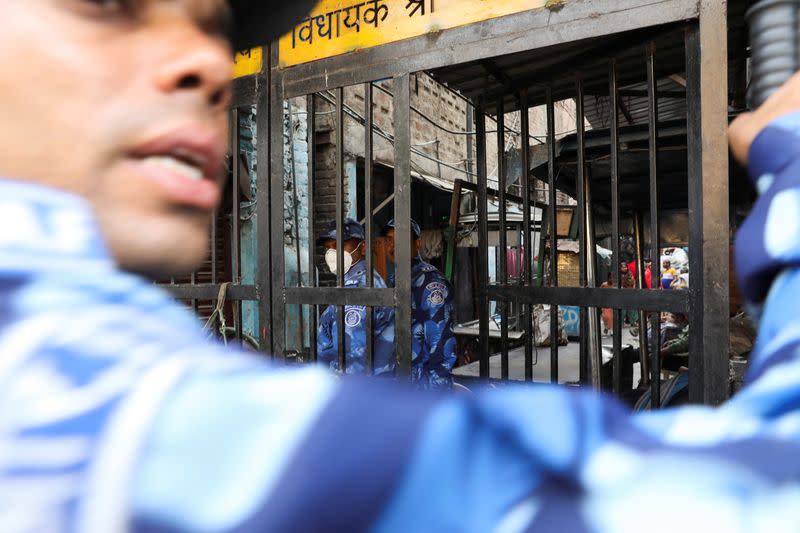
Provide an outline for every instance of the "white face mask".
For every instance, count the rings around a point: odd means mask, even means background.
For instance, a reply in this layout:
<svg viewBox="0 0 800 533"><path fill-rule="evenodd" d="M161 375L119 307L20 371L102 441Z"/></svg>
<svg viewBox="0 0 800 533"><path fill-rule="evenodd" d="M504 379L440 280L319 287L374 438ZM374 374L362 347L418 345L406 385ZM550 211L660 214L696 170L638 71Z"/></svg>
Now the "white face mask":
<svg viewBox="0 0 800 533"><path fill-rule="evenodd" d="M325 261L332 274L336 274L337 260L337 249L328 249L325 253ZM349 253L344 251L343 258L344 273L347 274L352 266L353 262L352 254L356 252L363 243L360 243L356 249Z"/></svg>

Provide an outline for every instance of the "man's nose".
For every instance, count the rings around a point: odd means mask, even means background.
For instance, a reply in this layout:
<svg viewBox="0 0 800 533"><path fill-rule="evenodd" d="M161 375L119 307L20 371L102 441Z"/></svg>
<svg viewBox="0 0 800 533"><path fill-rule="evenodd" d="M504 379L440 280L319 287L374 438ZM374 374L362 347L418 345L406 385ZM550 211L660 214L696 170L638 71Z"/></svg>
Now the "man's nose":
<svg viewBox="0 0 800 533"><path fill-rule="evenodd" d="M159 69L156 76L156 83L159 90L166 93L174 93L197 94L213 111L226 110L230 97L230 83L232 68L232 54L223 41L204 33L197 27L174 33L176 39L181 41L175 43L173 55Z"/></svg>

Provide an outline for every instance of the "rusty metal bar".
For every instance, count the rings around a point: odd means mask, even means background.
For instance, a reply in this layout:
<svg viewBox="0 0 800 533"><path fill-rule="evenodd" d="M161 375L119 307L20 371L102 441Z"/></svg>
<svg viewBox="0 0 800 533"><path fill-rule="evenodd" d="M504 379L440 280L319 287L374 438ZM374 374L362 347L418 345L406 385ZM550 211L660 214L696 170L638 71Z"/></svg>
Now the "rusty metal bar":
<svg viewBox="0 0 800 533"><path fill-rule="evenodd" d="M211 273L211 283L215 284L218 282L217 261L217 226L218 210L215 209L212 218L210 237Z"/></svg>
<svg viewBox="0 0 800 533"><path fill-rule="evenodd" d="M307 96L307 137L308 159L308 252L309 278L309 288L317 287L316 244L315 225L316 221L315 212L315 180L316 142L316 101L314 93ZM312 362L317 362L317 348L316 337L318 326L318 307L312 304L309 310L310 332L309 336L310 344L310 358Z"/></svg>
<svg viewBox="0 0 800 533"><path fill-rule="evenodd" d="M284 287L285 276L283 238L273 238L273 229L283 227L283 195L276 192L283 190L283 86L280 82L281 72L278 68L278 47L270 45L267 49L269 53L269 65L264 76L258 83L259 91L256 107L256 131L257 137L258 185L256 201L256 218L258 222L258 287L261 294L258 307L260 349L275 358L283 360L286 333L283 327L286 313L283 305L273 301ZM273 324L279 324L279 327L273 328Z"/></svg>
<svg viewBox="0 0 800 533"><path fill-rule="evenodd" d="M366 241L365 245L366 261L366 279L368 288L372 288L374 284L373 273L373 252L372 243L373 205L372 190L373 168L373 107L372 103L373 97L373 86L371 82L364 84L365 128L364 182L365 206L365 229ZM373 329L374 309L369 307L366 313L366 333L367 337L366 350L367 373L372 375L374 368L374 334Z"/></svg>
<svg viewBox="0 0 800 533"><path fill-rule="evenodd" d="M646 49L647 88L648 94L648 125L649 149L650 233L651 237L650 250L652 264L651 269L651 277L653 288L660 287L661 280L659 210L658 179L658 107L657 80L655 70L655 57L656 47L655 42L650 42ZM651 331L650 360L650 376L651 408L656 409L660 407L661 403L660 389L661 385L661 369L660 346L661 342L660 327L660 313L656 312L651 314L650 327ZM639 341L647 344L647 337Z"/></svg>
<svg viewBox="0 0 800 533"><path fill-rule="evenodd" d="M205 284L187 285L184 284L180 285L165 285L163 288L173 296L176 300L187 300L196 299L202 301L209 301L216 300L219 293L220 284ZM241 300L250 301L254 301L259 300L260 294L255 285L232 285L227 288L226 299L230 301L237 301Z"/></svg>
<svg viewBox="0 0 800 533"><path fill-rule="evenodd" d="M410 161L411 138L410 121L410 76L406 74L394 79L395 87L394 98L395 168L395 253L396 262L395 290L395 342L399 373L405 377L410 375L412 363L411 322L411 311L410 307L411 295L411 184Z"/></svg>
<svg viewBox="0 0 800 533"><path fill-rule="evenodd" d="M521 134L521 148L522 174L521 178L522 190L521 194L523 201L523 227L524 239L520 242L524 243L523 265L520 280L522 286L530 286L531 282L533 242L531 238L532 232L530 211L531 207L530 198L530 183L529 114L528 93L526 89L520 92ZM532 306L524 303L523 310L525 353L525 381L533 382L533 346L532 323Z"/></svg>
<svg viewBox="0 0 800 533"><path fill-rule="evenodd" d="M553 287L558 287L558 236L556 216L557 212L557 201L555 183L555 166L556 162L555 143L555 120L554 105L551 88L547 87L546 92L547 137L548 176L548 189L549 199L548 221L550 242L550 282ZM558 355L559 327L559 305L551 305L550 310L550 383L558 383L559 369Z"/></svg>
<svg viewBox="0 0 800 533"><path fill-rule="evenodd" d="M192 298L192 306L193 312L196 316L198 312L198 303L197 299ZM195 287L196 283L196 273L192 272L190 279L190 285Z"/></svg>
<svg viewBox="0 0 800 533"><path fill-rule="evenodd" d="M491 298L501 299L506 298L515 300L523 303L563 305L582 307L597 306L601 301L603 307L615 309L640 308L650 311L667 311L675 313L685 313L689 311L690 300L688 291L656 291L629 289L625 291L601 288L557 287L528 287L510 286L506 287L492 286L489 290Z"/></svg>
<svg viewBox="0 0 800 533"><path fill-rule="evenodd" d="M232 171L232 210L231 239L232 261L232 271L231 280L232 284L239 284L241 279L240 232L240 183L240 112L239 108L234 108L231 127ZM242 337L242 309L241 302L231 302L232 307L235 333L237 342L241 343Z"/></svg>
<svg viewBox="0 0 800 533"><path fill-rule="evenodd" d="M293 205L292 214L294 221L295 253L295 258L297 270L297 287L302 287L302 272L300 223L299 210L299 195L297 189L297 177L296 160L294 151L295 147L294 136L294 113L291 99L286 100L289 129L289 144L290 170L292 193L292 203ZM302 351L305 336L304 332L303 307L298 305L299 318L297 334L296 349Z"/></svg>
<svg viewBox="0 0 800 533"><path fill-rule="evenodd" d="M617 78L616 59L611 59L609 67L610 144L611 172L612 237L612 249L613 253L612 268L612 274L613 286L617 289L621 288L620 266L621 262L620 249L620 211L619 184L620 180L619 163L619 112L617 94ZM621 390L622 363L621 359L622 311L614 309L613 338L613 387L614 393L619 394Z"/></svg>
<svg viewBox="0 0 800 533"><path fill-rule="evenodd" d="M480 359L479 368L480 377L485 379L490 377L489 358L489 303L487 294L488 284L488 239L487 178L486 129L486 121L485 108L481 100L475 108L477 176L478 182L478 262L478 286L479 352Z"/></svg>
<svg viewBox="0 0 800 533"><path fill-rule="evenodd" d="M692 279L689 290L692 302L689 366L689 395L691 401L715 405L727 399L729 392L729 270L730 238L728 158L724 156L727 148L728 99L727 2L700 2L700 21L687 27L686 36L688 181L689 187L690 268Z"/></svg>
<svg viewBox="0 0 800 533"><path fill-rule="evenodd" d="M600 329L600 309L596 306L597 302L602 301L607 305L607 295L603 295L602 299L594 299L586 305L587 309L587 320L588 332L587 341L589 381L593 390L600 390L601 386L602 349ZM597 288L597 272L594 215L592 208L593 195L590 169L586 168L583 173L584 193L585 202L583 208L585 223L586 246L588 253L586 260L587 288L582 290L587 294L591 291L602 290Z"/></svg>
<svg viewBox="0 0 800 533"><path fill-rule="evenodd" d="M505 286L508 284L508 274L506 256L507 245L506 222L506 174L505 151L505 113L503 100L499 99L497 105L497 164L499 197L498 197L499 231L499 264L500 268L498 284ZM500 311L501 347L501 379L508 379L509 369L508 336L508 321L509 317L508 308L509 302L505 300L497 302Z"/></svg>
<svg viewBox="0 0 800 533"><path fill-rule="evenodd" d="M336 273L337 287L344 288L344 242L343 238L344 200L344 88L339 86L336 90L335 104L336 122L336 182L335 186L336 234L336 244L337 256L336 261L337 269ZM337 340L339 371L346 373L344 306L337 306Z"/></svg>
<svg viewBox="0 0 800 533"><path fill-rule="evenodd" d="M577 150L576 185L578 209L579 274L579 286L587 288L587 255L594 252L587 248L585 183L586 163L584 89L582 79L578 76L576 80L576 128ZM583 384L588 384L590 372L588 341L589 341L588 312L585 307L580 307L580 344L579 381Z"/></svg>
<svg viewBox="0 0 800 533"><path fill-rule="evenodd" d="M638 323L640 351L640 386L645 386L649 384L649 352L647 340L647 313L640 309L638 312L639 325ZM643 224L641 212L637 210L634 215L635 246L636 250L636 262L637 268L636 285L639 290L644 289L644 278L645 272L643 252Z"/></svg>
<svg viewBox="0 0 800 533"><path fill-rule="evenodd" d="M337 287L325 287L305 288L288 287L283 290L283 298L287 304L326 305L351 306L360 305L383 307L393 306L395 301L393 289L372 289L351 287L346 290L341 290Z"/></svg>

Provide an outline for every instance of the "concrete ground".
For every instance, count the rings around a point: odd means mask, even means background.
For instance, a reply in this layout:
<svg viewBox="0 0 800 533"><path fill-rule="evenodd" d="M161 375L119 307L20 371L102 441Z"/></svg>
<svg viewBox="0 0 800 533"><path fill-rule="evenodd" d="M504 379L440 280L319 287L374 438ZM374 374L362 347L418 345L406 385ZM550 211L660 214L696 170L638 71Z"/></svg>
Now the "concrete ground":
<svg viewBox="0 0 800 533"><path fill-rule="evenodd" d="M558 347L558 377L559 383L579 382L579 355L580 347L578 342L571 342L567 345ZM550 383L550 351L549 347L534 347L534 353L533 378L535 382ZM509 350L509 380L523 381L525 376L525 353L524 346ZM454 369L453 373L457 380L459 376L470 378L479 378L479 360L467 365ZM490 378L501 379L501 357L499 353L490 356ZM631 345L635 348L639 346L639 339L632 334L633 328L623 328L622 346ZM602 338L603 345L611 348L613 344L613 337L609 335ZM634 365L634 386L638 385L639 373L639 363Z"/></svg>

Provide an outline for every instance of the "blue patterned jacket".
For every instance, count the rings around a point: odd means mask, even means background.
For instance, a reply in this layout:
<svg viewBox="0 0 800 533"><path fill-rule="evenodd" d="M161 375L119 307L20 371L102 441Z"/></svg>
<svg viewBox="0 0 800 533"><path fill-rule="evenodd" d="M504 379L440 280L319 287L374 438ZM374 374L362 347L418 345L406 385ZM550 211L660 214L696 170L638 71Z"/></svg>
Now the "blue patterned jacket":
<svg viewBox="0 0 800 533"><path fill-rule="evenodd" d="M367 369L366 348L367 339L366 326L367 307L361 306L346 306L344 314L345 334L345 352L346 356L345 367L347 374L365 374ZM374 309L373 330L374 375L393 375L396 367L394 348L395 314L393 308L382 307ZM338 370L338 328L336 307L328 306L320 318L317 340L317 353L318 361L334 370ZM344 287L349 288L367 288L365 261L360 261L351 267L344 277ZM386 288L386 284L376 271L373 280L374 288Z"/></svg>
<svg viewBox="0 0 800 533"><path fill-rule="evenodd" d="M778 120L758 137L751 150L751 167L762 194L737 239L737 269L750 305L760 313L760 332L745 388L721 408L691 407L634 415L614 400L594 393L547 386L513 386L468 396L409 390L386 380L336 379L317 367L288 371L206 341L195 318L152 283L118 270L107 253L85 202L48 189L0 181L0 523L4 533L37 531L78 533L328 531L637 532L658 518L664 529L686 533L705 531L793 531L800 522L800 196L800 113ZM678 511L664 519L665 502Z"/></svg>
<svg viewBox="0 0 800 533"><path fill-rule="evenodd" d="M456 338L453 330L455 313L453 308L455 296L451 283L435 268L417 256L413 260L411 272L411 284L412 300L411 304L412 322L412 381L420 384L424 388L449 388L453 385L451 371L456 361Z"/></svg>

